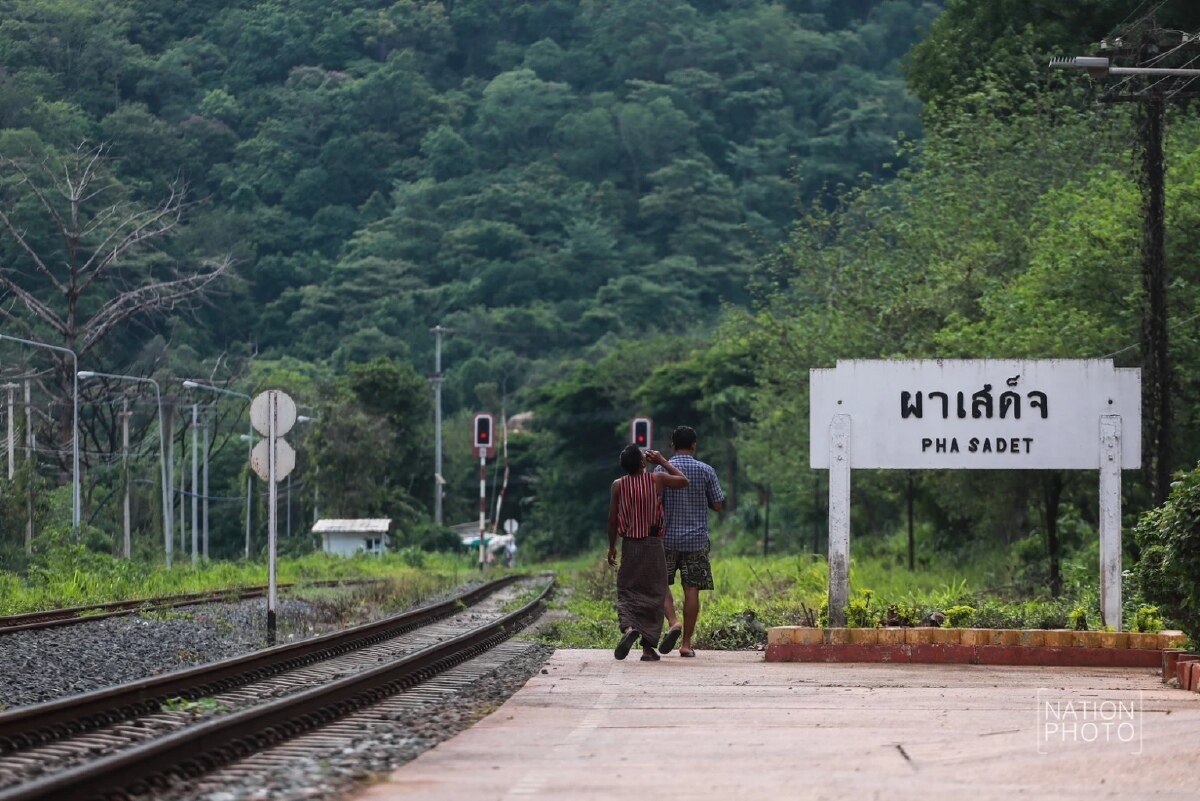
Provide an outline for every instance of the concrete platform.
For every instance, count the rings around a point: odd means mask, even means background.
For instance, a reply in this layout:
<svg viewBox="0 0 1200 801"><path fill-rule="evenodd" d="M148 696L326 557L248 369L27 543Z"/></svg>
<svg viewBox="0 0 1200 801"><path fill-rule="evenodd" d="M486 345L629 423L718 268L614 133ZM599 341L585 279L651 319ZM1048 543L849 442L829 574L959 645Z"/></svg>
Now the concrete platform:
<svg viewBox="0 0 1200 801"><path fill-rule="evenodd" d="M700 652L695 660L672 655L657 663L614 660L610 651L558 650L540 674L489 717L356 795L356 800L433 799L688 799L1000 799L1196 798L1200 788L1200 695L1163 687L1155 670L963 665L765 663L760 652Z"/></svg>

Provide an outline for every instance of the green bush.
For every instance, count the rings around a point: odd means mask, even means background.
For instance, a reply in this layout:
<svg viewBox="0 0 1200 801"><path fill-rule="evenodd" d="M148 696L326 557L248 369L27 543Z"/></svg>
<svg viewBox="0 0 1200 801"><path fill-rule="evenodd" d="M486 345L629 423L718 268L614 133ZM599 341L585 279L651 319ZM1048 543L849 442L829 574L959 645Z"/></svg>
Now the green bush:
<svg viewBox="0 0 1200 801"><path fill-rule="evenodd" d="M972 625L975 619L976 609L972 606L962 604L958 605L950 606L943 610L944 618L943 627L968 627Z"/></svg>
<svg viewBox="0 0 1200 801"><path fill-rule="evenodd" d="M1081 604L1072 609L1068 616L1068 622L1071 629L1082 631L1088 630L1087 611Z"/></svg>
<svg viewBox="0 0 1200 801"><path fill-rule="evenodd" d="M846 609L846 626L852 628L869 628L881 625L882 615L879 609L872 606L873 591L869 590L864 590L851 599Z"/></svg>
<svg viewBox="0 0 1200 801"><path fill-rule="evenodd" d="M1175 484L1169 497L1163 505L1144 514L1133 533L1142 555L1133 572L1138 591L1146 601L1158 607L1166 617L1175 621L1194 640L1200 638L1200 524L1200 466Z"/></svg>
<svg viewBox="0 0 1200 801"><path fill-rule="evenodd" d="M1143 604L1139 606L1135 613L1132 629L1137 632L1155 633L1161 631L1164 627L1158 608L1155 606Z"/></svg>

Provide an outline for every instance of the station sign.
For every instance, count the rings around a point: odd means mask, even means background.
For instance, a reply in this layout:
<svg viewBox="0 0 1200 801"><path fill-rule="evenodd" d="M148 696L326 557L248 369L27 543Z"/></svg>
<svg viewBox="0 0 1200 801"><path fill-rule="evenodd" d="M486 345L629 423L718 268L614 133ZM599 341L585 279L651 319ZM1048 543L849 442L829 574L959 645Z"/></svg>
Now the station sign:
<svg viewBox="0 0 1200 801"><path fill-rule="evenodd" d="M1124 470L1141 467L1141 399L1140 370L1115 368L1111 360L839 360L835 368L810 370L810 463L813 468L830 468L830 427L836 415L849 417L849 459L851 468L938 469L1099 469L1102 456L1100 419L1115 415L1124 419L1120 461Z"/></svg>

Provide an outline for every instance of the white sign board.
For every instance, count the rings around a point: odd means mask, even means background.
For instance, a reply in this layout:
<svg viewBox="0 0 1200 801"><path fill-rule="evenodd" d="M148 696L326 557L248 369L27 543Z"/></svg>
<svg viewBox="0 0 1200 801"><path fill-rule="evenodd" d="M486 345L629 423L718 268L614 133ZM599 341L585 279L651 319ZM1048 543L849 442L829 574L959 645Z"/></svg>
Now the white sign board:
<svg viewBox="0 0 1200 801"><path fill-rule="evenodd" d="M944 469L1098 469L1101 465L1100 417L1116 415L1122 418L1121 464L1124 469L1140 468L1141 389L1139 369L1115 369L1111 360L839 360L835 369L811 369L810 460L812 468L830 468L830 427L836 415L849 416L849 460L851 468Z"/></svg>
<svg viewBox="0 0 1200 801"><path fill-rule="evenodd" d="M514 535L518 532L519 526L519 522L515 519L509 518L504 521L503 526L506 533L510 535Z"/></svg>
<svg viewBox="0 0 1200 801"><path fill-rule="evenodd" d="M276 482L283 480L293 471L296 461L296 452L285 439L277 439L275 454L275 476ZM250 459L251 466L255 473L264 481L269 481L269 455L268 440L264 440L258 442L253 448Z"/></svg>
<svg viewBox="0 0 1200 801"><path fill-rule="evenodd" d="M277 413L275 435L281 437L288 433L295 424L297 417L296 405L289 395L279 390L268 390L261 393L253 399L250 410L251 423L256 431L263 436L270 436L271 397L275 396L277 404Z"/></svg>

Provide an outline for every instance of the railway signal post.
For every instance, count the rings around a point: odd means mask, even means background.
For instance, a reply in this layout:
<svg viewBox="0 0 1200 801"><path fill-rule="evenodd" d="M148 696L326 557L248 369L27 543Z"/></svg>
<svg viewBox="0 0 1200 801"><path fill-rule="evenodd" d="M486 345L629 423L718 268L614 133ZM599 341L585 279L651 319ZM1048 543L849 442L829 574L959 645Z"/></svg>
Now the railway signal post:
<svg viewBox="0 0 1200 801"><path fill-rule="evenodd" d="M479 530L479 567L482 571L486 565L485 535L486 527L486 460L494 453L493 416L488 413L480 413L475 415L473 426L473 451L478 454L480 462Z"/></svg>

